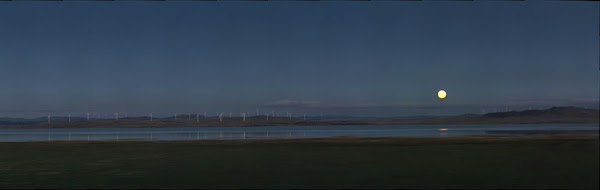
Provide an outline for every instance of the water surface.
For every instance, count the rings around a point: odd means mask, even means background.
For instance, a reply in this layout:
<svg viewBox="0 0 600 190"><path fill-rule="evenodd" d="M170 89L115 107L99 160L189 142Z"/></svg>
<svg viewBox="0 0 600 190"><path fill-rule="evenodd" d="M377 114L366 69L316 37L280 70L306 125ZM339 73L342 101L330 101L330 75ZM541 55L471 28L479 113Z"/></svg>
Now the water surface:
<svg viewBox="0 0 600 190"><path fill-rule="evenodd" d="M225 140L232 139L268 139L291 138L317 138L347 136L370 137L445 137L471 135L496 134L520 134L547 133L551 134L581 131L597 132L599 128L597 122L588 124L483 124L461 125L352 125L278 126L246 127L191 127L161 128L71 128L49 129L0 129L0 142L45 141L68 140L184 140L221 139Z"/></svg>

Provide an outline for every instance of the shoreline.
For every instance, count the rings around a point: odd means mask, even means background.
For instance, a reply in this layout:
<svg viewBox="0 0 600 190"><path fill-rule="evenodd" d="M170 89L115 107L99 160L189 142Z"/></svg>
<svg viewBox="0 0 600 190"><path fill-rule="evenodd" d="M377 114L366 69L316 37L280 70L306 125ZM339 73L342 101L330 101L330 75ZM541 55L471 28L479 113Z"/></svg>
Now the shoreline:
<svg viewBox="0 0 600 190"><path fill-rule="evenodd" d="M591 132L579 133L553 134L514 134L510 135L506 134L464 135L466 136L444 137L368 137L346 136L319 138L295 138L287 139L283 138L279 139L240 139L218 140L212 139L190 140L157 140L153 141L133 140L96 140L92 141L82 140L73 140L69 141L65 140L45 141L4 142L0 142L0 145L5 144L129 144L154 144L158 143L175 144L252 144L289 143L348 143L352 144L371 143L404 143L408 144L423 143L478 143L506 141L525 140L563 140L567 139L578 140L600 140L600 134L596 133Z"/></svg>
<svg viewBox="0 0 600 190"><path fill-rule="evenodd" d="M450 123L338 123L316 122L284 123L276 123L252 124L252 123L243 125L230 123L221 124L217 123L202 123L198 124L194 122L164 123L152 123L148 122L138 123L127 123L123 122L121 123L113 121L108 125L95 125L98 123L92 122L83 122L65 123L45 124L23 125L0 125L0 130L5 129L67 129L71 128L84 129L95 129L118 128L205 128L228 127L276 127L299 126L376 126L397 125L401 126L405 125L420 126L449 125L490 125L513 124L592 124L599 124L600 122L596 121L584 122L586 121L578 122L531 122L480 122L474 123L470 122L460 123L462 122Z"/></svg>

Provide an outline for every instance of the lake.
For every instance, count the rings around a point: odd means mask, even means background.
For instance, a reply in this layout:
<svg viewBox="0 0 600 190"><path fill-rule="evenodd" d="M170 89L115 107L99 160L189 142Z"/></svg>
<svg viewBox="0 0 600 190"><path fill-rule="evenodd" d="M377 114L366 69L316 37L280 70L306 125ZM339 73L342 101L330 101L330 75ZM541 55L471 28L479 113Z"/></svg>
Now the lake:
<svg viewBox="0 0 600 190"><path fill-rule="evenodd" d="M580 132L598 132L599 128L597 122L587 124L483 124L461 125L337 125L315 126L274 126L252 127L193 127L187 128L183 127L171 128L71 128L49 129L0 129L0 142L48 141L65 140L82 140L86 141L101 140L139 140L143 141L156 140L196 140L211 139L215 140L248 139L271 139L294 138L320 138L346 136L369 137L446 137L470 135L499 134L550 134Z"/></svg>

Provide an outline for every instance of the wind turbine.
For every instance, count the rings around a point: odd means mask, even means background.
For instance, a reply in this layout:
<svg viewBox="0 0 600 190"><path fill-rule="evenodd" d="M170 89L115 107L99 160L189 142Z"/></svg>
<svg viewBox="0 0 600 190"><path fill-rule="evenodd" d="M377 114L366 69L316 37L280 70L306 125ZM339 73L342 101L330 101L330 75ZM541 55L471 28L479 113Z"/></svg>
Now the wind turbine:
<svg viewBox="0 0 600 190"><path fill-rule="evenodd" d="M153 119L153 116L151 112L150 114L150 121L154 120Z"/></svg>
<svg viewBox="0 0 600 190"><path fill-rule="evenodd" d="M267 122L269 119L269 115L270 114L266 113L266 118Z"/></svg>
<svg viewBox="0 0 600 190"><path fill-rule="evenodd" d="M50 123L50 117L52 116L48 115L47 117L48 119L48 123Z"/></svg>
<svg viewBox="0 0 600 190"><path fill-rule="evenodd" d="M119 116L118 112L115 112L115 118L117 122L118 120Z"/></svg>
<svg viewBox="0 0 600 190"><path fill-rule="evenodd" d="M71 123L71 114L68 114L69 123Z"/></svg>
<svg viewBox="0 0 600 190"><path fill-rule="evenodd" d="M243 121L246 121L246 113L242 113Z"/></svg>
<svg viewBox="0 0 600 190"><path fill-rule="evenodd" d="M221 123L222 122L223 114L223 113L222 111L219 115L219 119Z"/></svg>
<svg viewBox="0 0 600 190"><path fill-rule="evenodd" d="M90 113L88 111L87 113L87 118L88 122L90 118Z"/></svg>

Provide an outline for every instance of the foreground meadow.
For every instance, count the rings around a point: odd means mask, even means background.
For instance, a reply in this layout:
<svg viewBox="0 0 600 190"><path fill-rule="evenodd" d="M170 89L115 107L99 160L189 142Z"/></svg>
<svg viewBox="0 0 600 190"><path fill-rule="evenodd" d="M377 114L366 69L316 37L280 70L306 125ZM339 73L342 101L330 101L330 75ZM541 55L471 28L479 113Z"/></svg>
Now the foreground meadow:
<svg viewBox="0 0 600 190"><path fill-rule="evenodd" d="M0 143L0 188L242 188L565 188L598 188L599 166L599 147L598 134L586 135L564 135L482 136L447 138L358 138L348 137L325 139L218 141L155 142L77 142Z"/></svg>

